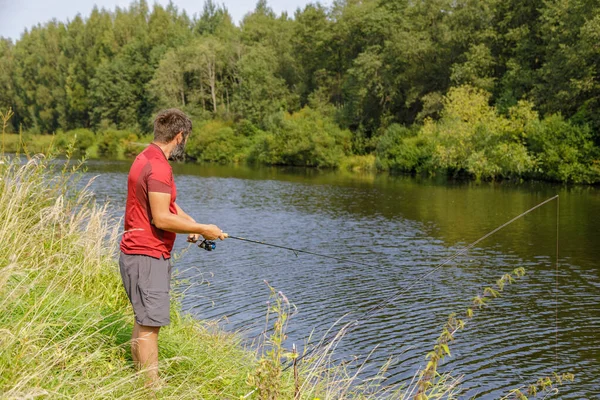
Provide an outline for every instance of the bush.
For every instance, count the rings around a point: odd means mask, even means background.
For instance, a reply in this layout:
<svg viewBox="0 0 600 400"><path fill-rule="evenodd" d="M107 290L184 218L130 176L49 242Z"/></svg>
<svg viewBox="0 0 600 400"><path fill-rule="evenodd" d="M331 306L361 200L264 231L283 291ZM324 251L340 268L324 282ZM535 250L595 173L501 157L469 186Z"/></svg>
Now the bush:
<svg viewBox="0 0 600 400"><path fill-rule="evenodd" d="M378 142L376 152L376 157L377 169L384 170L408 172L420 172L430 168L431 159L434 149L429 138L421 136L416 136L419 132L397 124L392 124L385 132Z"/></svg>
<svg viewBox="0 0 600 400"><path fill-rule="evenodd" d="M55 144L56 148L62 151L66 150L72 143L74 146L74 150L80 153L86 153L87 149L91 147L95 144L96 140L96 136L91 130L85 129L77 129L57 134Z"/></svg>
<svg viewBox="0 0 600 400"><path fill-rule="evenodd" d="M250 157L252 161L274 165L284 165L314 167L338 167L346 155L350 154L351 144L351 133L347 130L343 130L330 118L324 116L317 111L307 107L296 113L292 114L282 112L273 115L266 122L268 132L260 134L255 138L254 143Z"/></svg>
<svg viewBox="0 0 600 400"><path fill-rule="evenodd" d="M123 158L126 154L130 156L132 152L135 153L135 151L132 147L138 141L138 136L134 133L128 131L110 130L106 130L99 135L98 142L98 155L102 157L115 158Z"/></svg>
<svg viewBox="0 0 600 400"><path fill-rule="evenodd" d="M211 121L197 127L199 128L194 127L193 132L188 140L186 148L186 154L193 159L200 161L224 163L239 162L245 158L245 152L248 147L249 139L245 136L235 131L230 125L220 121Z"/></svg>
<svg viewBox="0 0 600 400"><path fill-rule="evenodd" d="M581 183L595 183L600 182L600 166L598 160L598 150L594 145L590 129L586 126L579 126L571 124L559 115L552 115L532 125L528 134L527 141L530 151L537 160L537 168L532 175L536 177L543 177L558 181Z"/></svg>
<svg viewBox="0 0 600 400"><path fill-rule="evenodd" d="M348 171L359 172L372 172L376 171L376 157L372 154L367 155L353 155L346 157L341 161L340 168Z"/></svg>
<svg viewBox="0 0 600 400"><path fill-rule="evenodd" d="M431 163L432 168L444 170L451 174L465 173L479 179L487 179L521 177L533 169L535 162L527 151L524 142L526 127L538 119L530 104L522 101L511 110L508 117L498 114L494 107L489 106L489 94L482 90L464 86L451 89L445 99L441 119L436 122L427 119L419 135L430 140L434 147Z"/></svg>

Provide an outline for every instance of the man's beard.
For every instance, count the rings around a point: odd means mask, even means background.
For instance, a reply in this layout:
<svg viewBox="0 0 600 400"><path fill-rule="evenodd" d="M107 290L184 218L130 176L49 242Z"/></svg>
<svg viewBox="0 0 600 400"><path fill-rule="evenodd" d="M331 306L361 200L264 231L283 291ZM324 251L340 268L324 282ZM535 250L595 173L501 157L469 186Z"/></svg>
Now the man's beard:
<svg viewBox="0 0 600 400"><path fill-rule="evenodd" d="M169 156L169 160L176 161L184 161L185 159L185 142L182 141L182 142L177 145L172 151Z"/></svg>

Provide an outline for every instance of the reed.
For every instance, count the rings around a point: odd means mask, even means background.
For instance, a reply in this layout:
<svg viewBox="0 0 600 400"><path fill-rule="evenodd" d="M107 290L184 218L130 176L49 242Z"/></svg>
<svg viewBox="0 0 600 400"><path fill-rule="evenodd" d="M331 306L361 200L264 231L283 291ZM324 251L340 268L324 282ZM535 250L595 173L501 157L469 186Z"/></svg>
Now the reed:
<svg viewBox="0 0 600 400"><path fill-rule="evenodd" d="M27 161L3 157L0 169L0 260L0 398L15 398L45 396L55 398L148 398L148 393L134 369L128 350L133 318L128 301L122 288L115 260L120 222L109 218L106 206L96 205L88 188L79 189L77 163L73 163L67 168L42 156L36 156ZM161 398L225 398L247 391L246 377L256 363L253 353L244 349L238 337L220 331L213 325L183 317L175 304L171 326L161 331L161 372L165 383L154 393Z"/></svg>

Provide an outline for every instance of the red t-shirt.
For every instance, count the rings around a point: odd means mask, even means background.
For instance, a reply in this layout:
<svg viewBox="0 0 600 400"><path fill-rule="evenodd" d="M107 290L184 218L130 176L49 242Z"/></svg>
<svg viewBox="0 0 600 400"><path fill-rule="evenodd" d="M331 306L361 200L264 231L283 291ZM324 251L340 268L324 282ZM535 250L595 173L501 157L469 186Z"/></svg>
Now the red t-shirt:
<svg viewBox="0 0 600 400"><path fill-rule="evenodd" d="M124 254L145 255L158 259L162 256L166 259L170 258L170 254L176 237L175 233L162 230L151 224L152 216L149 201L148 192L156 192L167 193L171 195L171 199L169 208L171 213L178 214L175 206L176 194L176 188L173 178L172 169L161 148L154 144L150 144L146 149L137 156L131 167L128 177L128 189L125 214L125 232L122 237L120 249Z"/></svg>

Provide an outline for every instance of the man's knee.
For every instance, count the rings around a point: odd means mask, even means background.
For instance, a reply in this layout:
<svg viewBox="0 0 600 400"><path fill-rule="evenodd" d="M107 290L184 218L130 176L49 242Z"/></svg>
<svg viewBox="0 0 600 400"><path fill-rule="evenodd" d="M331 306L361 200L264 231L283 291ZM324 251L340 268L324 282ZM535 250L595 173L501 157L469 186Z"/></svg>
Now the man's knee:
<svg viewBox="0 0 600 400"><path fill-rule="evenodd" d="M151 339L156 338L158 335L161 327L139 325L138 334L138 339L150 338Z"/></svg>

